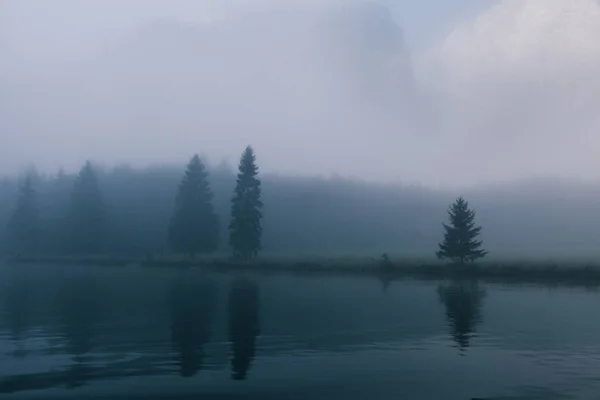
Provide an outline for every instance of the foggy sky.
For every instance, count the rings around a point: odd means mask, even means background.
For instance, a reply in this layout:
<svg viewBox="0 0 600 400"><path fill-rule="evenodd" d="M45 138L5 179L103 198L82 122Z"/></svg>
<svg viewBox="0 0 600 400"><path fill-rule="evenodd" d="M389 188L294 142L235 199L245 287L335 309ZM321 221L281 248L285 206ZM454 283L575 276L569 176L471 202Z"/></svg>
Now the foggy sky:
<svg viewBox="0 0 600 400"><path fill-rule="evenodd" d="M225 158L234 164L245 144L254 144L263 171L309 175L334 173L374 180L389 180L437 186L452 186L542 176L596 179L600 176L600 115L597 111L600 95L600 2L593 0L422 1L386 0L376 6L354 1L318 0L284 3L273 0L124 0L55 0L0 0L0 174L14 173L32 162L41 170L76 169L88 158L111 164L183 163L196 151L215 163Z"/></svg>

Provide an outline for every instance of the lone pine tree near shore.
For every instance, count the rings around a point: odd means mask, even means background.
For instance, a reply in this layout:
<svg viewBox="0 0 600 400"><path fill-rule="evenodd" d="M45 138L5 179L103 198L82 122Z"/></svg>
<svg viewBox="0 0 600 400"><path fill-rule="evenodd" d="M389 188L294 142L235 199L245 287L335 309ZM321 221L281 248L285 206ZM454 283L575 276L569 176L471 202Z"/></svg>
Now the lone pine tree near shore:
<svg viewBox="0 0 600 400"><path fill-rule="evenodd" d="M208 171L198 155L194 155L188 165L179 187L179 191L175 200L175 208L170 222L169 233L170 244L175 251L188 254L193 257L196 253L211 253L217 250L219 243L219 222L212 203L213 195L208 180Z"/></svg>
<svg viewBox="0 0 600 400"><path fill-rule="evenodd" d="M33 186L32 178L28 175L20 188L20 192L15 209L8 223L8 236L11 250L21 253L26 253L33 252L38 249L41 230L41 224L37 201L37 194Z"/></svg>
<svg viewBox="0 0 600 400"><path fill-rule="evenodd" d="M229 243L236 258L248 259L256 256L261 249L261 241L262 229L261 224L263 204L261 200L261 181L257 178L258 172L255 154L251 146L248 146L242 154L240 161L235 190L232 200Z"/></svg>
<svg viewBox="0 0 600 400"><path fill-rule="evenodd" d="M466 261L472 262L487 255L487 251L481 249L482 243L481 241L476 240L481 231L481 227L475 227L475 211L469 209L468 202L460 196L451 206L448 212L450 221L450 225L444 224L445 233L443 242L439 244L439 249L436 253L437 257L441 259L449 259L455 262L462 264Z"/></svg>

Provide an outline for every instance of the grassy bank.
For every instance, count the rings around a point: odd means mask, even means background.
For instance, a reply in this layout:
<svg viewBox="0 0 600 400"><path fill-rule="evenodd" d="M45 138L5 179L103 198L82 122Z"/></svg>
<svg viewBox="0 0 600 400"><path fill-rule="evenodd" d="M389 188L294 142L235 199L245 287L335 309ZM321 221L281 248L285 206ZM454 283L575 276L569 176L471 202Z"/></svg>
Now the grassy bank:
<svg viewBox="0 0 600 400"><path fill-rule="evenodd" d="M381 258L333 258L295 259L290 257L268 258L249 261L238 261L225 257L200 258L193 260L186 258L169 256L140 258L99 256L95 257L76 257L23 256L6 258L8 264L29 264L87 265L123 267L201 268L220 272L239 271L251 271L275 273L283 272L305 274L329 274L374 276L391 280L408 277L424 279L468 278L523 282L568 282L581 284L600 285L600 264L585 263L523 262L485 262L466 266L450 265L433 261L424 262L416 260L385 260Z"/></svg>

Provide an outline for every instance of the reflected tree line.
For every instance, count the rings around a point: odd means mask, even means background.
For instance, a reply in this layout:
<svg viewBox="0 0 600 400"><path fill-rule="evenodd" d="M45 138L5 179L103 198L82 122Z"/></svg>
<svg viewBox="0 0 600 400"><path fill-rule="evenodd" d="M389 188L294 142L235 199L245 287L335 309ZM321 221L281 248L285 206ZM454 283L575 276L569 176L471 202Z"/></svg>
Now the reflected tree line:
<svg viewBox="0 0 600 400"><path fill-rule="evenodd" d="M217 297L216 285L206 282L199 285L182 282L175 285L171 294L172 340L177 357L181 377L192 377L202 369L204 358L203 347L211 341L211 326L216 313ZM233 380L245 380L250 369L255 355L256 340L259 333L259 288L255 281L240 278L233 281L230 288L228 301L229 329L229 340L231 347L231 375Z"/></svg>
<svg viewBox="0 0 600 400"><path fill-rule="evenodd" d="M102 317L98 302L104 294L73 281L65 285L56 299L57 327L56 337L60 338L59 347L47 351L70 355L71 363L65 370L17 376L0 380L0 393L5 393L61 386L74 389L94 380L116 379L131 376L164 375L165 353L142 360L115 361L103 366L99 361L102 329L100 322ZM167 297L170 319L171 361L167 363L171 371L185 378L194 377L205 368L208 361L205 349L212 339L212 330L218 310L218 286L210 280L192 281L180 279L172 284ZM229 357L229 369L233 380L247 380L255 358L257 339L260 333L260 291L257 282L246 278L235 278L230 284L227 300ZM440 284L437 288L437 297L444 307L450 336L462 355L468 350L482 320L482 309L486 290L475 280L454 280ZM18 284L4 292L3 301L8 334L17 351L11 354L15 357L25 356L27 352L26 339L32 307L30 296L31 292L26 284Z"/></svg>
<svg viewBox="0 0 600 400"><path fill-rule="evenodd" d="M66 285L57 298L58 330L61 350L56 350L58 354L68 353L72 360L67 370L17 376L0 380L0 393L10 393L25 390L42 389L60 386L68 388L75 388L94 380L165 374L160 366L138 365L133 362L118 362L107 365L100 365L94 352L96 348L96 337L100 331L98 301L103 295L77 285ZM217 287L213 282L207 281L198 282L178 281L172 287L168 296L168 306L171 322L170 326L173 361L177 373L185 378L193 377L202 370L205 360L204 347L211 341L211 332L217 309ZM256 282L250 279L238 278L231 282L228 299L228 330L231 376L233 380L245 380L253 364L257 337L259 333L259 288ZM27 323L26 319L31 309L26 287L13 284L13 289L6 292L3 300L11 343L21 350L12 356L22 356L26 354ZM155 363L164 364L163 355Z"/></svg>

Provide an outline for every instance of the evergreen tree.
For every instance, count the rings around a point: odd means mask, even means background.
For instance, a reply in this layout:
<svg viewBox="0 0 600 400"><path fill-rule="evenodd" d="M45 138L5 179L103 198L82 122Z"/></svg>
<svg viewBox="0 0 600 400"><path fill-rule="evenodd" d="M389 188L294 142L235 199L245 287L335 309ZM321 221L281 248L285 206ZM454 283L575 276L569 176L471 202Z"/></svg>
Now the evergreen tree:
<svg viewBox="0 0 600 400"><path fill-rule="evenodd" d="M95 254L102 253L107 250L108 227L107 213L100 188L98 178L89 160L78 174L73 185L67 219L67 240L68 246L72 252L80 254Z"/></svg>
<svg viewBox="0 0 600 400"><path fill-rule="evenodd" d="M450 225L443 224L446 232L445 233L443 242L439 244L439 249L436 254L439 259L450 259L461 264L467 261L472 262L487 255L487 251L481 249L482 243L481 241L476 240L481 231L481 227L475 227L475 211L469 209L468 202L460 196L451 206L448 212L450 221Z"/></svg>
<svg viewBox="0 0 600 400"><path fill-rule="evenodd" d="M11 217L8 224L8 234L10 246L12 250L18 253L25 253L37 251L40 243L41 223L37 201L37 194L33 186L32 178L29 174L20 188L20 192L14 212Z"/></svg>
<svg viewBox="0 0 600 400"><path fill-rule="evenodd" d="M263 204L261 200L261 181L257 178L258 172L255 154L251 146L248 146L243 153L240 160L235 189L232 199L231 216L231 221L229 227L229 243L236 258L248 259L256 256L261 249L261 241L262 229L261 224Z"/></svg>
<svg viewBox="0 0 600 400"><path fill-rule="evenodd" d="M47 189L44 196L46 204L45 221L49 234L44 236L45 247L51 252L58 254L62 254L71 250L68 236L69 226L67 219L69 215L70 204L69 200L74 182L75 176L65 174L64 170L60 169L54 178L48 181Z"/></svg>
<svg viewBox="0 0 600 400"><path fill-rule="evenodd" d="M179 191L175 201L175 208L171 219L169 231L169 239L172 247L175 251L188 254L193 257L197 253L211 253L218 249L219 243L219 222L212 203L213 195L208 180L208 171L199 156L195 155L189 163L179 187Z"/></svg>

